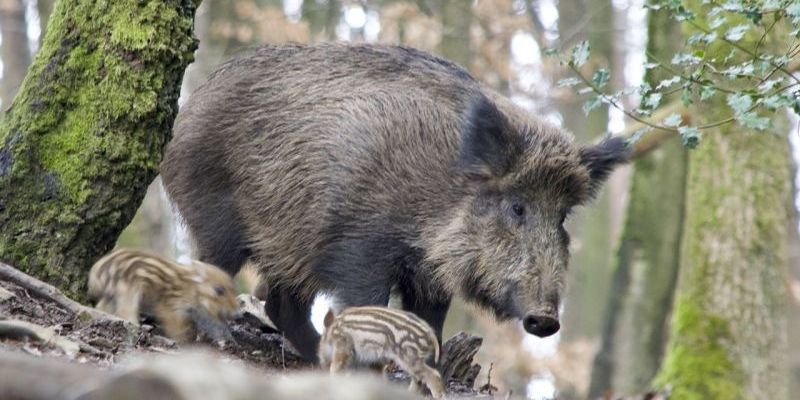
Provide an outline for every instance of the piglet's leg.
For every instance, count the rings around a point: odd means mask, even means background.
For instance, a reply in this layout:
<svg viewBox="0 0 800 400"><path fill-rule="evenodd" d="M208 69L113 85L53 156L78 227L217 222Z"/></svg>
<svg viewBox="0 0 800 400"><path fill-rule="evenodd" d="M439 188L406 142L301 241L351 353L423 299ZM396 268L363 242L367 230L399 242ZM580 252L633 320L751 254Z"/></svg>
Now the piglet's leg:
<svg viewBox="0 0 800 400"><path fill-rule="evenodd" d="M434 369L420 362L420 367L414 368L411 372L415 379L411 380L414 382L418 379L425 383L434 398L442 398L445 391L440 374Z"/></svg>
<svg viewBox="0 0 800 400"><path fill-rule="evenodd" d="M162 302L155 307L154 313L157 320L167 335L176 341L185 343L193 341L196 336L196 332L187 312L173 309L174 305L166 304Z"/></svg>
<svg viewBox="0 0 800 400"><path fill-rule="evenodd" d="M102 301L98 304L98 308L104 311L112 313L137 325L139 324L139 317L141 297L141 289L136 285L131 286L123 285L118 285L116 293L111 301Z"/></svg>
<svg viewBox="0 0 800 400"><path fill-rule="evenodd" d="M354 349L352 344L347 341L338 341L334 346L334 348L331 360L330 371L332 375L348 367L352 358Z"/></svg>

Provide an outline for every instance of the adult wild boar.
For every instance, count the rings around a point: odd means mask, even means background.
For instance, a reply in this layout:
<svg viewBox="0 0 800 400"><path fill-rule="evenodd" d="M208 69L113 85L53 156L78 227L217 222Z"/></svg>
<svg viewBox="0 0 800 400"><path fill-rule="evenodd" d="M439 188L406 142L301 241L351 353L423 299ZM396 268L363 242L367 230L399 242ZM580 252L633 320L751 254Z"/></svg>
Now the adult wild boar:
<svg viewBox="0 0 800 400"><path fill-rule="evenodd" d="M464 69L446 60L415 49L378 45L315 44L263 47L225 63L191 97L179 112L161 170L164 185L192 234L199 258L235 273L247 259L258 264L263 281L269 317L304 356L314 361L319 337L309 320L310 306L318 291L330 292L342 306L386 305L393 287L401 293L403 307L429 322L439 337L452 295L458 294L493 311L500 319L520 318L527 332L544 338L559 330L558 310L568 258L568 236L562 224L572 208L588 201L613 169L627 157L624 141L612 138L594 146L579 147L568 134L521 109L473 79Z"/></svg>

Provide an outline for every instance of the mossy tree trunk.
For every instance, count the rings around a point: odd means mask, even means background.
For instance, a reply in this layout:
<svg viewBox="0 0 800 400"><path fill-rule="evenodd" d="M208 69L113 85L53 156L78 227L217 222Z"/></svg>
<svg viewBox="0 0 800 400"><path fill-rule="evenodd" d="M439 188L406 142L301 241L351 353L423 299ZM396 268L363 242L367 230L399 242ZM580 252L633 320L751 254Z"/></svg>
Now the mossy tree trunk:
<svg viewBox="0 0 800 400"><path fill-rule="evenodd" d="M607 390L631 394L644 392L657 372L663 354L666 320L670 310L679 266L681 232L683 219L687 156L677 135L646 156L635 161L629 202L608 303L605 314L601 345L593 365L590 398L599 397ZM669 60L681 43L673 38L681 36L680 27L665 13L649 13L647 51L659 60ZM649 70L646 80L653 86L669 76L659 70Z"/></svg>
<svg viewBox="0 0 800 400"><path fill-rule="evenodd" d="M689 153L685 221L683 231L681 263L673 313L670 342L656 382L660 387L671 386L675 399L788 399L786 366L787 336L786 328L787 222L790 218L790 151L787 143L785 115L773 119L773 128L765 132L754 131L730 124L704 132L702 145ZM729 117L724 96L716 96L712 103L693 111L692 123L703 124ZM776 27L767 37L764 46L768 50L784 44L785 31ZM707 57L723 58L731 49L722 47L707 50ZM752 47L760 37L761 32L752 32L740 44ZM698 0L689 3L700 19L705 15Z"/></svg>
<svg viewBox="0 0 800 400"><path fill-rule="evenodd" d="M49 21L46 37L11 108L0 124L0 259L56 286L77 299L85 299L86 274L93 261L112 247L122 229L129 223L149 184L156 175L164 147L169 139L184 69L192 60L197 41L192 37L193 17L200 0L120 0L100 2L91 0L57 1Z"/></svg>

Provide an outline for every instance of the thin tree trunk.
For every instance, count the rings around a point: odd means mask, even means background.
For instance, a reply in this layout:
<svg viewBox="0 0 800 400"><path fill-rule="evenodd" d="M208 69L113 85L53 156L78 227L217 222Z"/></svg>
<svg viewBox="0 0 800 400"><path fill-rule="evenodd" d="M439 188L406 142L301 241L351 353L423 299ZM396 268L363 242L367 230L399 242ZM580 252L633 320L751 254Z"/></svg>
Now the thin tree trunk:
<svg viewBox="0 0 800 400"><path fill-rule="evenodd" d="M40 39L40 43L42 42L46 33L47 25L49 18L52 13L55 0L37 0L37 9L40 21L41 34Z"/></svg>
<svg viewBox="0 0 800 400"><path fill-rule="evenodd" d="M603 302L609 290L612 240L609 234L609 203L608 191L604 190L595 201L592 207L582 208L570 222L570 230L578 247L573 252L569 274L563 321L563 337L567 340L583 337L596 337L601 330ZM612 40L613 8L610 0L560 0L558 4L559 16L558 28L561 36L574 34L573 40L584 38L590 42L592 49L591 65L608 67L613 57ZM573 100L558 104L564 127L574 133L581 142L590 142L599 138L607 131L608 119L608 107L603 105L586 116L582 110L582 102Z"/></svg>
<svg viewBox="0 0 800 400"><path fill-rule="evenodd" d="M635 161L629 204L608 303L605 312L602 343L593 365L590 397L597 397L607 390L630 394L644 392L657 372L662 357L665 338L664 325L670 310L679 263L681 230L683 219L686 165L686 152L676 136L645 157ZM664 13L650 13L648 25L648 52L659 59L669 59L681 42L670 39L681 35L680 26ZM645 79L652 85L668 77L651 70Z"/></svg>
<svg viewBox="0 0 800 400"><path fill-rule="evenodd" d="M23 0L0 0L0 28L2 36L2 46L1 46L3 66L3 75L0 81L0 99L2 103L2 108L6 109L11 103L24 78L31 60L30 48L27 35L25 15L25 6Z"/></svg>
<svg viewBox="0 0 800 400"><path fill-rule="evenodd" d="M704 132L703 143L689 155L685 219L680 272L675 297L670 343L656 383L661 386L671 386L674 398L755 399L788 399L786 367L787 340L786 299L787 222L790 218L790 155L787 144L785 115L773 119L774 128L769 132L752 131L738 125L726 125ZM728 117L724 96L718 96L708 105L694 110L692 123L702 124ZM777 48L786 33L775 28L766 38L764 49ZM745 46L753 46L760 36L754 32L739 43ZM688 3L699 19L705 16L698 0ZM731 50L716 47L707 57L723 57Z"/></svg>
<svg viewBox="0 0 800 400"><path fill-rule="evenodd" d="M459 64L468 70L472 59L472 51L470 43L470 29L473 18L471 0L441 0L436 11L442 23L443 35L437 51L442 56Z"/></svg>
<svg viewBox="0 0 800 400"><path fill-rule="evenodd" d="M85 299L86 273L93 261L112 247L120 232L130 221L148 186L156 175L163 149L169 139L184 69L193 58L196 42L192 36L193 14L200 0L170 0L97 2L92 0L57 1L43 44L11 108L0 124L0 259L58 287L72 298Z"/></svg>

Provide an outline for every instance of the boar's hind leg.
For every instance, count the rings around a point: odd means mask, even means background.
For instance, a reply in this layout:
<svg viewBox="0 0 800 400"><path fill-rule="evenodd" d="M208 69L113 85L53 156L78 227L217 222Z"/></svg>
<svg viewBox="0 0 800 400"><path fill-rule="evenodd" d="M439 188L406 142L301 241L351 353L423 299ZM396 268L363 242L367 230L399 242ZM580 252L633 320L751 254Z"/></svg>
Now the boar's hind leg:
<svg viewBox="0 0 800 400"><path fill-rule="evenodd" d="M183 217L189 227L193 241L197 247L195 257L203 261L218 266L230 274L235 275L251 253L245 244L244 234L246 230L241 218L236 211L234 198L228 187L223 187L217 191L207 190L202 200L181 209Z"/></svg>
<svg viewBox="0 0 800 400"><path fill-rule="evenodd" d="M310 320L311 308L311 302L306 300L289 290L282 288L270 288L266 299L265 310L270 319L305 359L316 364L318 360L317 349L320 337Z"/></svg>

